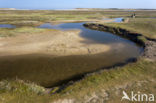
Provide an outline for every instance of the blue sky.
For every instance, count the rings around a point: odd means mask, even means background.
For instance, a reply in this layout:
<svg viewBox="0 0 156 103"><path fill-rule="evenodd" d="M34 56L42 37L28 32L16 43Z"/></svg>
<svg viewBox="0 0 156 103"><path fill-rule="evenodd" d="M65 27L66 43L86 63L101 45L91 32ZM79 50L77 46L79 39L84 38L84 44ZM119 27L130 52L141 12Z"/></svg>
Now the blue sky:
<svg viewBox="0 0 156 103"><path fill-rule="evenodd" d="M0 0L0 8L9 8L26 9L63 9L80 8L155 8L156 10L156 0Z"/></svg>

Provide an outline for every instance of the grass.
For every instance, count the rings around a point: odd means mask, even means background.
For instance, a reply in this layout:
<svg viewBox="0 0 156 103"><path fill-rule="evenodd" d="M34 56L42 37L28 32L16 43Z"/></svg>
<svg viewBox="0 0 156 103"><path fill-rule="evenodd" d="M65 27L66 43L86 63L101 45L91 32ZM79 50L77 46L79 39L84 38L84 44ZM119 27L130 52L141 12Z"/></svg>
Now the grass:
<svg viewBox="0 0 156 103"><path fill-rule="evenodd" d="M45 90L46 89L33 83L27 83L21 80L4 80L0 82L0 87L1 93L3 93L7 91L19 93L29 94L28 93L42 94Z"/></svg>
<svg viewBox="0 0 156 103"><path fill-rule="evenodd" d="M136 13L137 18L145 18L156 17L156 11L127 11L118 10L112 11L99 10L83 11L59 11L41 10L37 11L33 10L29 11L29 10L16 11L4 10L6 11L0 10L0 24L12 24L20 26L33 26L41 24L39 23L48 22L62 20L84 20L88 21L101 20L102 18L109 17L113 18L118 17L129 17L134 13Z"/></svg>
<svg viewBox="0 0 156 103"><path fill-rule="evenodd" d="M151 38L155 38L156 40L156 28L155 30L156 26L156 19L142 18L137 18L133 19L129 19L131 20L127 23L110 23L104 24L110 26L123 28L128 30L131 31L140 33L147 37Z"/></svg>
<svg viewBox="0 0 156 103"><path fill-rule="evenodd" d="M46 31L46 29L35 28L31 27L22 27L20 28L9 29L7 28L0 28L0 37L4 37L15 36L21 34L27 34L34 33L38 33Z"/></svg>
<svg viewBox="0 0 156 103"><path fill-rule="evenodd" d="M45 92L45 88L42 87L30 82L25 82L21 80L15 79L17 80L6 80L0 81L0 103L18 103L16 102L21 103L34 103L35 101L39 103L43 103L43 100L46 101L48 100L49 97L44 95L43 93ZM45 100L43 98L44 96L47 100ZM29 99L26 98L29 97ZM36 98L35 100L33 99Z"/></svg>

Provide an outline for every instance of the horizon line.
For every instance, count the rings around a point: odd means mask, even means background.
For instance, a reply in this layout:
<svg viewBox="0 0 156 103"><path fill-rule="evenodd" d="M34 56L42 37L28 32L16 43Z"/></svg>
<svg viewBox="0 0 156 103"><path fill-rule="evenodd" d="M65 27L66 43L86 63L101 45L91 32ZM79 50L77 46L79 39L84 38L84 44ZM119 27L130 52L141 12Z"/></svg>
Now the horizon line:
<svg viewBox="0 0 156 103"><path fill-rule="evenodd" d="M126 9L124 10L128 9L139 10L139 9L144 10L156 10L156 8L80 8L82 7L78 8L80 7L76 8L48 8L50 9L46 8L48 9L44 8L46 9L34 8L28 9L24 8L20 9L21 8L11 8L13 7L7 8L1 8L0 6L0 9L9 9L22 10L76 10L81 9L79 10L84 9L115 9L113 10L124 9L122 10Z"/></svg>

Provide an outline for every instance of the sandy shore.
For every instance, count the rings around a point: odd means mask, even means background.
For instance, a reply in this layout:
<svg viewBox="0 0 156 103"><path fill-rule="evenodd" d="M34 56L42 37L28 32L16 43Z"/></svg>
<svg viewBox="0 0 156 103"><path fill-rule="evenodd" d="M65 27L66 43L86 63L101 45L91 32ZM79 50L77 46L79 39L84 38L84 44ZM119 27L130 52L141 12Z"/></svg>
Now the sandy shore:
<svg viewBox="0 0 156 103"><path fill-rule="evenodd" d="M44 54L49 54L58 56L77 55L95 54L98 53L105 52L109 51L110 47L110 46L102 44L89 44L85 43L86 39L83 38L79 36L80 31L78 30L72 30L70 31L47 31L42 33L32 34L26 34L18 35L14 37L1 37L0 40L0 56L14 55L31 54L35 53Z"/></svg>

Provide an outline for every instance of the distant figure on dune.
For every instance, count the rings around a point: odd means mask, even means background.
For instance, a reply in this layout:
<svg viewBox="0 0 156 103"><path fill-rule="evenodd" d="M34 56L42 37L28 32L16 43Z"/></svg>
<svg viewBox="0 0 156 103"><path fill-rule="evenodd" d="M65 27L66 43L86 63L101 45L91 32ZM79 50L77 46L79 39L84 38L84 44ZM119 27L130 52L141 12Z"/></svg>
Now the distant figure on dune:
<svg viewBox="0 0 156 103"><path fill-rule="evenodd" d="M136 16L135 12L134 14L131 15L131 18L135 18Z"/></svg>

